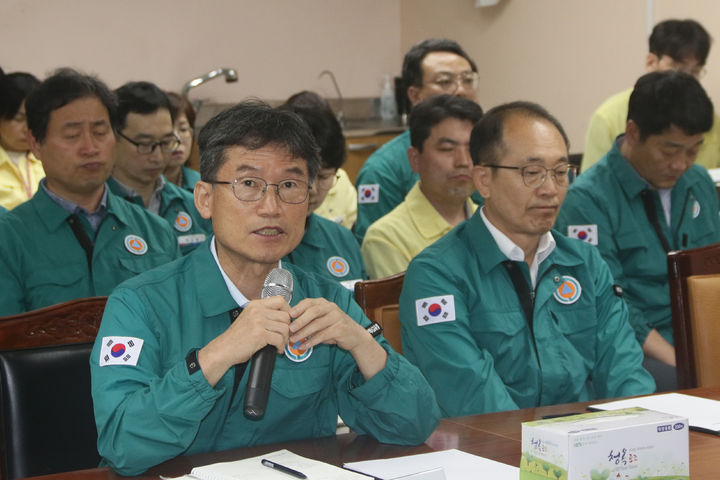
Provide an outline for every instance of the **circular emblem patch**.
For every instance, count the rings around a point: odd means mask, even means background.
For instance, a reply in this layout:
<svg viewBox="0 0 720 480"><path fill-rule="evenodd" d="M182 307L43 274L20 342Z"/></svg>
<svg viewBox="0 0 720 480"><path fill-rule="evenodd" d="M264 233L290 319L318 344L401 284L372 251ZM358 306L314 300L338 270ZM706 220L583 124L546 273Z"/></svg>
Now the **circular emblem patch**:
<svg viewBox="0 0 720 480"><path fill-rule="evenodd" d="M326 264L327 268L331 274L337 277L342 277L346 276L349 272L350 268L348 262L344 258L337 256L333 256L328 259Z"/></svg>
<svg viewBox="0 0 720 480"><path fill-rule="evenodd" d="M580 298L582 289L580 284L574 277L568 276L562 276L559 285L553 293L554 298L560 303L568 305L576 302Z"/></svg>
<svg viewBox="0 0 720 480"><path fill-rule="evenodd" d="M185 232L189 231L192 227L193 223L192 218L187 212L182 211L178 212L178 213L174 223L174 228L181 232Z"/></svg>
<svg viewBox="0 0 720 480"><path fill-rule="evenodd" d="M701 209L699 202L696 199L692 207L692 216L693 218L697 218L699 216Z"/></svg>
<svg viewBox="0 0 720 480"><path fill-rule="evenodd" d="M139 236L135 235L127 235L124 240L124 244L127 250L131 253L137 255L143 255L147 252L148 248L147 244L145 240Z"/></svg>
<svg viewBox="0 0 720 480"><path fill-rule="evenodd" d="M306 350L303 346L304 340L292 344L290 343L287 344L284 351L286 357L294 362L303 362L307 360L311 355L313 350L313 346Z"/></svg>

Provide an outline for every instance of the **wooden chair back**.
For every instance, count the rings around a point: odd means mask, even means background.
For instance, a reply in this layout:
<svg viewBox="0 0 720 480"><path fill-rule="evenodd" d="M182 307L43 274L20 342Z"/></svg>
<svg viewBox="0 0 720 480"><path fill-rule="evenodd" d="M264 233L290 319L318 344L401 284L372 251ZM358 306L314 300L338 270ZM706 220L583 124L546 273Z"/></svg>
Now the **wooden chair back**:
<svg viewBox="0 0 720 480"><path fill-rule="evenodd" d="M398 305L405 272L384 278L357 282L354 287L355 299L365 313L367 317L381 325L383 329L383 334L395 351L402 354L401 327L398 312Z"/></svg>
<svg viewBox="0 0 720 480"><path fill-rule="evenodd" d="M0 349L10 349L94 342L108 297L91 297L73 300L36 310L10 316L0 317Z"/></svg>
<svg viewBox="0 0 720 480"><path fill-rule="evenodd" d="M668 252L668 272L674 339L676 355L678 384L679 388L690 388L703 386L720 385L720 349L716 348L720 340L720 325L717 320L720 313L720 243L688 250Z"/></svg>
<svg viewBox="0 0 720 480"><path fill-rule="evenodd" d="M94 420L89 365L90 353L102 319L107 297L94 297L74 300L32 311L10 316L0 317L0 472L5 480L97 467L100 458L96 448L97 434Z"/></svg>

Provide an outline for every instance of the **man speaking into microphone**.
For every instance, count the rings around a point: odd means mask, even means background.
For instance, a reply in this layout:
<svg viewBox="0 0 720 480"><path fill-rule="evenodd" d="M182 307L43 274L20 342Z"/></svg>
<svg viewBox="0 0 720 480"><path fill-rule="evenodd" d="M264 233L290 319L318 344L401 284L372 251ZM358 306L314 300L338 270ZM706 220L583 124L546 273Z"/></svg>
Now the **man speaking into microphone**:
<svg viewBox="0 0 720 480"><path fill-rule="evenodd" d="M134 475L175 456L284 441L333 435L339 414L357 434L368 434L385 443L416 444L424 441L437 424L440 414L433 392L420 372L392 349L364 315L346 288L279 261L301 242L308 205L308 191L320 167L317 148L309 130L298 116L256 102L244 102L214 117L200 133L201 177L193 193L199 213L212 221L214 237L186 257L121 284L110 296L90 361L99 452L105 463L122 475ZM254 377L261 391L247 387L249 377ZM252 404L259 396L260 404L247 407L246 390ZM275 365L257 367L269 358ZM262 383L269 385L269 390L262 393ZM269 346L272 356L261 353Z"/></svg>

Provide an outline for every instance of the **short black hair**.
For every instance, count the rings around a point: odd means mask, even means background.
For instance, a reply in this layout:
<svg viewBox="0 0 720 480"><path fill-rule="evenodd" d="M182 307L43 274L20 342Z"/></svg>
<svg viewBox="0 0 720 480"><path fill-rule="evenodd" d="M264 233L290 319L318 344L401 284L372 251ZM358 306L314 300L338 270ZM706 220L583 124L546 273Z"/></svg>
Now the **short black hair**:
<svg viewBox="0 0 720 480"><path fill-rule="evenodd" d="M273 107L259 100L246 100L220 113L211 119L201 130L198 139L200 154L200 171L203 182L216 180L217 172L225 161L226 150L231 147L240 146L249 150L255 150L271 145L282 147L294 158L304 159L307 164L310 184L315 179L321 167L319 149L307 124L296 113Z"/></svg>
<svg viewBox="0 0 720 480"><path fill-rule="evenodd" d="M430 135L433 127L447 118L454 118L470 122L474 125L482 116L483 112L481 107L473 101L452 95L439 95L427 99L417 104L412 110L409 117L409 125L411 145L421 152L425 141Z"/></svg>
<svg viewBox="0 0 720 480"><path fill-rule="evenodd" d="M190 101L186 98L174 92L165 92L169 102L170 112L173 119L177 119L181 114L185 114L189 124L193 129L195 125L196 115L195 110Z"/></svg>
<svg viewBox="0 0 720 480"><path fill-rule="evenodd" d="M15 72L0 76L0 119L10 120L17 114L23 101L26 99L30 92L41 83L34 75L24 72Z"/></svg>
<svg viewBox="0 0 720 480"><path fill-rule="evenodd" d="M694 59L701 65L705 65L709 53L711 42L711 37L699 22L689 19L683 20L671 19L659 23L654 27L649 39L649 51L659 58L665 55L679 62L689 59Z"/></svg>
<svg viewBox="0 0 720 480"><path fill-rule="evenodd" d="M470 143L470 154L474 165L481 165L496 164L499 156L505 148L503 140L504 122L509 116L516 115L540 119L548 122L554 126L561 135L568 150L569 150L569 140L560 122L543 107L535 103L524 101L516 101L497 106L487 111L472 129Z"/></svg>
<svg viewBox="0 0 720 480"><path fill-rule="evenodd" d="M298 115L307 123L320 150L322 168L340 168L346 160L346 151L345 138L340 124L326 100L321 97L316 93L308 91L303 91L291 96L280 108L294 112Z"/></svg>
<svg viewBox="0 0 720 480"><path fill-rule="evenodd" d="M628 121L632 120L638 127L643 141L649 136L663 133L673 125L680 129L687 135L694 135L707 132L712 128L714 114L712 102L699 82L691 75L677 71L664 71L645 74L637 81L629 99L628 110Z"/></svg>
<svg viewBox="0 0 720 480"><path fill-rule="evenodd" d="M449 52L460 56L467 60L471 67L472 71L477 72L477 67L475 63L457 42L446 38L430 38L422 41L414 45L406 54L403 61L402 70L402 81L405 89L411 86L419 86L423 83L422 60L429 54L435 52Z"/></svg>
<svg viewBox="0 0 720 480"><path fill-rule="evenodd" d="M47 132L51 112L58 109L76 100L89 97L97 98L107 110L110 122L114 129L117 124L117 99L113 92L97 77L81 73L75 70L67 68L63 68L58 70L38 85L27 97L25 103L28 127L35 139L40 143L44 142Z"/></svg>
<svg viewBox="0 0 720 480"><path fill-rule="evenodd" d="M134 113L143 115L147 114L151 114L161 109L166 109L170 112L172 121L174 124L174 119L168 98L164 91L154 84L146 81L138 81L134 82L129 82L118 88L115 92L118 98L118 128L121 130L126 127L126 121L128 113Z"/></svg>

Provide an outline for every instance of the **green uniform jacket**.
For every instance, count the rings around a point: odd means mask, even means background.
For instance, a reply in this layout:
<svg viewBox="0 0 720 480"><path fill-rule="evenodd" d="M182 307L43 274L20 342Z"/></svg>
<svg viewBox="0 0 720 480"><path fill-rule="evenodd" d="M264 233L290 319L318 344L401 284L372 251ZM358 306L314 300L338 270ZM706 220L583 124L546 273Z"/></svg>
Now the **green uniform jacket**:
<svg viewBox="0 0 720 480"><path fill-rule="evenodd" d="M361 244L367 228L375 221L391 211L396 206L403 201L406 195L419 179L419 175L411 170L407 154L410 144L410 130L406 131L386 143L373 153L362 166L355 183L358 193L358 210L357 219L353 230L359 244Z"/></svg>
<svg viewBox="0 0 720 480"><path fill-rule="evenodd" d="M301 267L305 272L312 272L331 280L338 282L367 279L366 273L360 249L351 232L346 228L316 214L311 214L307 219L306 230L301 243L282 260ZM343 286L349 287L350 283Z"/></svg>
<svg viewBox="0 0 720 480"><path fill-rule="evenodd" d="M213 233L211 221L202 217L197 210L194 204L194 197L186 191L169 181L165 180L165 185L162 191L159 215L169 223L177 239L183 255L187 254L205 241L207 236ZM117 195L144 208L144 202L140 196L126 196L126 193L114 178L110 177L107 182L111 190Z"/></svg>
<svg viewBox="0 0 720 480"><path fill-rule="evenodd" d="M231 405L230 400L235 371L231 368L213 389L200 371L189 375L185 358L192 349L201 348L230 326L229 311L238 306L229 293L207 242L186 257L133 279L118 287L109 299L90 361L95 417L98 430L98 450L106 463L123 475L139 474L148 468L179 455L224 450L252 445L335 435L338 413L357 434L368 434L385 443L416 444L423 442L437 425L440 414L431 388L417 369L393 350L382 336L376 338L388 352L387 366L365 383L350 354L332 345L318 345L304 362L295 363L282 354L276 360L266 414L259 422L244 418L242 406L248 373L244 374ZM294 276L293 306L306 297L323 297L333 302L365 327L370 323L346 289L313 274L307 274L292 265L285 265ZM123 365L99 367L102 338L115 336L133 337L144 341L135 366Z"/></svg>
<svg viewBox="0 0 720 480"><path fill-rule="evenodd" d="M182 181L182 188L190 192L191 194L194 193L194 188L196 183L202 179L199 172L195 170L185 166L182 167L183 176Z"/></svg>
<svg viewBox="0 0 720 480"><path fill-rule="evenodd" d="M611 150L590 170L580 175L570 188L555 226L562 233L585 237L585 240L596 245L607 263L616 282L623 287L630 309L630 321L635 331L638 342L642 345L651 329L655 329L669 342L673 344L670 301L667 273L666 253L646 214L641 194L648 186L621 154L616 142ZM706 170L695 164L677 182L671 193L671 227L667 226L658 194L653 191L659 223L671 250L695 248L720 241L720 221L718 217L718 193ZM595 228L594 232L576 226Z"/></svg>
<svg viewBox="0 0 720 480"><path fill-rule="evenodd" d="M643 354L632 334L625 303L615 295L609 270L595 249L555 233L556 247L540 265L535 292L533 332L529 328L512 282L502 262L506 260L477 211L473 216L418 255L410 264L405 277L399 309L402 326L403 355L418 366L433 387L444 415L457 416L603 398L652 393L655 387L653 379L642 367ZM568 301L558 295L573 278L575 287ZM521 266L529 286L529 269L525 262Z"/></svg>
<svg viewBox="0 0 720 480"><path fill-rule="evenodd" d="M70 214L55 203L41 187L33 198L0 217L0 244L3 250L0 260L0 317L23 312L78 298L109 295L115 286L128 278L177 258L180 254L175 237L165 222L137 206L129 204L108 191L107 198L107 214L95 234L91 268L89 268L85 251L79 243L67 221ZM133 236L141 237L139 241L133 242Z"/></svg>

